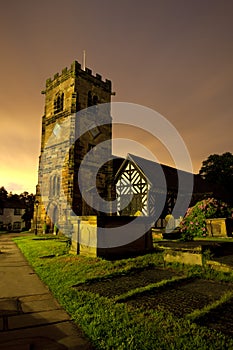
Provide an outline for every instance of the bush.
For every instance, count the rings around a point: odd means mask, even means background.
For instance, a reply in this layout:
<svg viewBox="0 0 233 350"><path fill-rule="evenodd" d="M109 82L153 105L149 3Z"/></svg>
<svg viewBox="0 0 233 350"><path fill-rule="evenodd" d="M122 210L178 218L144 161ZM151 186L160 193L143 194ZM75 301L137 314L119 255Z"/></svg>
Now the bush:
<svg viewBox="0 0 233 350"><path fill-rule="evenodd" d="M192 240L196 237L201 237L206 236L206 219L211 218L226 218L232 216L232 210L227 204L213 198L208 198L210 199L203 200L197 203L194 207L189 208L184 218L180 224L180 229L182 233L182 238L180 239L187 241Z"/></svg>

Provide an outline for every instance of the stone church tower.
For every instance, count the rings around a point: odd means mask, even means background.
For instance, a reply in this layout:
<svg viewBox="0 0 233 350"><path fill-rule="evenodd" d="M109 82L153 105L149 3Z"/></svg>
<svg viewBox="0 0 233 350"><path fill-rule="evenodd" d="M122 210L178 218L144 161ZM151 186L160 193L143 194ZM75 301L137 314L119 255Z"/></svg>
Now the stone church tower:
<svg viewBox="0 0 233 350"><path fill-rule="evenodd" d="M112 128L110 110L101 115L94 108L99 104L111 102L111 81L107 80L103 81L100 74L93 75L90 69L83 70L78 62L74 61L69 69L63 69L61 74L56 73L52 79L46 79L46 89L41 93L45 95L45 110L42 122L41 153L39 159L38 181L33 226L36 233L51 232L58 227L62 233L69 234L69 225L72 226L72 213L79 215L98 215L96 211L84 201L81 195L78 183L78 172L80 164L87 153L98 144L111 139L112 135ZM97 186L99 194L104 198L109 197L109 190L108 186L111 182L111 168L109 164L103 166L97 177ZM110 156L112 152L110 142L102 151ZM87 176L91 176L95 164L90 164ZM102 118L104 122L96 127L96 121ZM87 124L86 129L82 126ZM92 108L85 110L88 106Z"/></svg>

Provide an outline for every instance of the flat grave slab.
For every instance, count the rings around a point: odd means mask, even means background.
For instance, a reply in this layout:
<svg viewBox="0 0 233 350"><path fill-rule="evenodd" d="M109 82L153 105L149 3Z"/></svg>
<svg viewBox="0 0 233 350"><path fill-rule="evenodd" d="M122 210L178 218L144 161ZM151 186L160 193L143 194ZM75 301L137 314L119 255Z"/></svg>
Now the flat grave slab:
<svg viewBox="0 0 233 350"><path fill-rule="evenodd" d="M179 275L178 273L168 269L158 268L149 268L145 269L137 269L131 272L124 275L116 276L109 277L109 279L98 281L96 282L86 283L74 286L78 290L86 291L98 294L102 296L108 297L112 297L120 295L129 291L137 288L146 286L150 284L159 282L165 279L171 279L171 278Z"/></svg>
<svg viewBox="0 0 233 350"><path fill-rule="evenodd" d="M221 332L232 337L233 337L233 299L232 297L229 301L218 307L210 311L207 315L200 319L197 323L203 326L205 326Z"/></svg>
<svg viewBox="0 0 233 350"><path fill-rule="evenodd" d="M127 300L127 304L137 308L141 307L149 310L154 309L154 310L158 309L171 312L178 317L183 317L197 309L201 309L211 303L217 300L225 293L232 290L233 286L232 284L224 283L201 279L194 279L180 282L174 285L165 287L161 289L152 290L149 292L134 296L131 300Z"/></svg>

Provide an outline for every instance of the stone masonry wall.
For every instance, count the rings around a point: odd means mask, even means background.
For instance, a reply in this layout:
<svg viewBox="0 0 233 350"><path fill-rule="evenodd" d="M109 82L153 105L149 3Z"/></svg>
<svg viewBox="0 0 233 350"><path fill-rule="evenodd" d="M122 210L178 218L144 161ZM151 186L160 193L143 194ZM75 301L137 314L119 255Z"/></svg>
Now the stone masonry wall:
<svg viewBox="0 0 233 350"><path fill-rule="evenodd" d="M39 203L37 214L37 221L34 216L34 230L36 221L37 223L38 232L45 230L45 223L47 223L47 229L53 230L53 226L59 220L60 227L69 219L71 210L75 209L77 214L81 215L85 213L85 205L82 200L79 190L77 176L78 170L84 156L90 149L105 140L111 139L112 134L111 127L111 119L110 115L105 119L107 124L92 132L86 132L80 139L75 142L80 126L79 116L75 113L90 106L102 103L107 103L111 101L111 81L107 80L104 82L99 74L93 75L91 69L82 70L80 64L75 60L71 65L70 69L64 68L61 74L55 74L54 77L46 80L46 89L41 93L45 95L45 103L44 114L42 121L41 152L39 162L38 182L36 198ZM106 189L106 183L110 183L107 179L112 170L108 167L104 174L99 175L99 183L100 193L109 193ZM86 117L89 124L95 122L94 118L100 118L104 116L96 116L92 112L91 117L87 115ZM111 145L102 150L111 156ZM90 167L90 177L92 171Z"/></svg>

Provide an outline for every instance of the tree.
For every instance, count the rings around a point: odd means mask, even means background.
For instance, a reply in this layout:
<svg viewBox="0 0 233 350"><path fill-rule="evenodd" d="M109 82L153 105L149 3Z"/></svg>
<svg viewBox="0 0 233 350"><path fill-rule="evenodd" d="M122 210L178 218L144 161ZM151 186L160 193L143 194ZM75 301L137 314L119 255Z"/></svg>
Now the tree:
<svg viewBox="0 0 233 350"><path fill-rule="evenodd" d="M2 186L1 188L0 186L0 200L6 200L8 196L8 193L6 189Z"/></svg>
<svg viewBox="0 0 233 350"><path fill-rule="evenodd" d="M31 219L33 218L34 206L35 196L34 194L30 194L27 192L23 192L23 193L19 195L19 198L22 203L26 205L26 209L24 214L23 214L22 218L25 222L26 229L30 229L31 225Z"/></svg>
<svg viewBox="0 0 233 350"><path fill-rule="evenodd" d="M206 181L213 185L218 185L222 187L223 191L227 193L227 198L223 195L224 199L228 201L229 203L233 204L233 156L230 152L226 152L221 155L215 154L208 156L207 160L203 161L202 166L199 173Z"/></svg>
<svg viewBox="0 0 233 350"><path fill-rule="evenodd" d="M8 194L8 199L11 201L19 201L20 199L19 195L18 194L14 194L11 192L9 193Z"/></svg>

